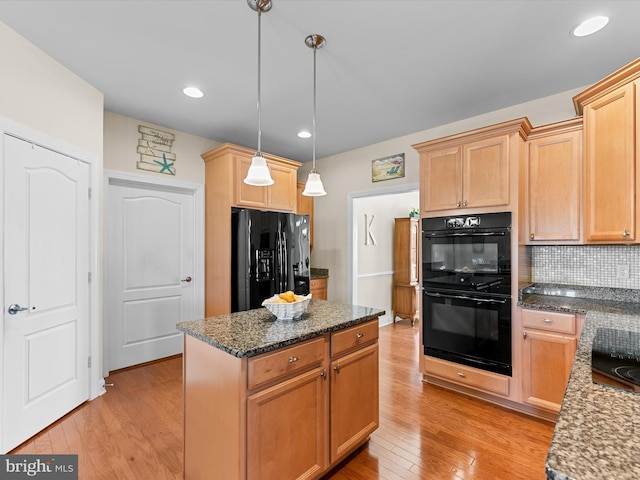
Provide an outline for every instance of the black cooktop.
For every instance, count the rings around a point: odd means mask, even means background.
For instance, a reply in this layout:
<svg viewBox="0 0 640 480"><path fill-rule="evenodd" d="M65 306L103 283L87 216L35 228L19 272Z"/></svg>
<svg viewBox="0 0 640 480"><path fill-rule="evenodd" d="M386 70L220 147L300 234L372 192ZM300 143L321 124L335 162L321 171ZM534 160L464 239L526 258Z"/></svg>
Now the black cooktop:
<svg viewBox="0 0 640 480"><path fill-rule="evenodd" d="M596 383L612 386L640 393L640 332L605 328L597 328L592 347L592 380Z"/></svg>

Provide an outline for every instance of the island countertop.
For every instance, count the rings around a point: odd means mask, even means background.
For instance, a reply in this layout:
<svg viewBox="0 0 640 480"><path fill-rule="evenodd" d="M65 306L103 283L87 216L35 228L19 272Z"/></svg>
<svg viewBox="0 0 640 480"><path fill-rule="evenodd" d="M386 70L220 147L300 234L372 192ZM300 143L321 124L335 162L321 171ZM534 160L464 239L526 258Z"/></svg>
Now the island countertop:
<svg viewBox="0 0 640 480"><path fill-rule="evenodd" d="M184 333L199 339L238 358L250 357L342 329L372 320L384 314L384 310L362 306L342 304L313 298L309 305L308 312L299 319L293 320L278 320L266 308L262 308L212 317L199 320L178 323L177 328Z"/></svg>
<svg viewBox="0 0 640 480"><path fill-rule="evenodd" d="M561 295L568 292L555 292L550 295L543 291L524 289L518 305L524 308L535 308L578 313L586 313L585 321L546 462L546 475L548 480L599 480L610 478L634 480L640 478L640 460L637 455L640 438L640 395L615 388L592 383L591 370L591 350L596 330L601 327L636 331L640 331L640 305L637 301L637 291L606 289L591 290L578 287L578 290L568 289L570 296Z"/></svg>

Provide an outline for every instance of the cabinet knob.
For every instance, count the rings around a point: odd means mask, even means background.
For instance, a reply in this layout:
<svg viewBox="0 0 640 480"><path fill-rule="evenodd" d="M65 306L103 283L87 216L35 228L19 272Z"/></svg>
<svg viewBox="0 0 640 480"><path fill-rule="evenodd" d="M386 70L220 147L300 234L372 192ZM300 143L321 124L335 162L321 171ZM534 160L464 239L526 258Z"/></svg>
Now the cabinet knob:
<svg viewBox="0 0 640 480"><path fill-rule="evenodd" d="M338 374L340 373L340 364L336 364L334 367L334 371Z"/></svg>
<svg viewBox="0 0 640 480"><path fill-rule="evenodd" d="M327 370L325 369L324 368L320 374L320 377L324 379L325 381L327 378Z"/></svg>
<svg viewBox="0 0 640 480"><path fill-rule="evenodd" d="M299 361L300 359L301 358L296 356L293 356L289 357L289 363L293 363Z"/></svg>
<svg viewBox="0 0 640 480"><path fill-rule="evenodd" d="M535 235L536 234L532 233L530 235L530 240L534 240L535 239Z"/></svg>
<svg viewBox="0 0 640 480"><path fill-rule="evenodd" d="M526 331L522 333L523 339L526 339L527 335Z"/></svg>
<svg viewBox="0 0 640 480"><path fill-rule="evenodd" d="M461 203L459 200L456 204L456 207L459 208L461 207Z"/></svg>
<svg viewBox="0 0 640 480"><path fill-rule="evenodd" d="M357 333L356 336L357 339L360 339L364 337L366 335L363 333Z"/></svg>
<svg viewBox="0 0 640 480"><path fill-rule="evenodd" d="M629 232L627 232L626 228L625 228L622 233L622 238L625 239L626 239L629 234Z"/></svg>
<svg viewBox="0 0 640 480"><path fill-rule="evenodd" d="M548 318L546 318L542 321L547 324L549 324L553 322Z"/></svg>
<svg viewBox="0 0 640 480"><path fill-rule="evenodd" d="M467 375L463 372L459 372L456 374L460 377L465 378L466 376Z"/></svg>
<svg viewBox="0 0 640 480"><path fill-rule="evenodd" d="M463 202L463 207L467 207L467 202L465 199Z"/></svg>

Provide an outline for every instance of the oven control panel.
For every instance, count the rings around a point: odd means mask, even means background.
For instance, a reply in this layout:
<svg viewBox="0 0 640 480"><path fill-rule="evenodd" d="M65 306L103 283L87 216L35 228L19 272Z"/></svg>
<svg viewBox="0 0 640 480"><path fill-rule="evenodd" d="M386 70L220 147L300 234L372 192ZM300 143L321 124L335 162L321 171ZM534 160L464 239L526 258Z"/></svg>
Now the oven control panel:
<svg viewBox="0 0 640 480"><path fill-rule="evenodd" d="M480 226L480 217L476 216L470 216L468 217L454 217L445 219L445 228L451 229L452 228L467 228L476 227Z"/></svg>

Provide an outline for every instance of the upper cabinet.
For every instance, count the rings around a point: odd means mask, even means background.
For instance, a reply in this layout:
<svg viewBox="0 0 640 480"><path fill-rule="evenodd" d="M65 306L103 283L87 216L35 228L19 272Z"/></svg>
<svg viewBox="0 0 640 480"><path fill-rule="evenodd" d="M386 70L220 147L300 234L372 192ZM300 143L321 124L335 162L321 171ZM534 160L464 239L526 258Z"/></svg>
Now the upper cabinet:
<svg viewBox="0 0 640 480"><path fill-rule="evenodd" d="M525 215L524 242L532 245L548 243L561 244L581 243L582 167L582 117L534 128L528 138L524 173L525 205Z"/></svg>
<svg viewBox="0 0 640 480"><path fill-rule="evenodd" d="M274 181L273 185L266 187L248 185L243 182L251 163L254 152L249 150L243 152L233 152L235 166L234 177L234 205L242 207L294 212L296 208L296 198L297 170L300 164L289 160L264 154L272 177Z"/></svg>
<svg viewBox="0 0 640 480"><path fill-rule="evenodd" d="M638 243L640 234L637 229L640 222L639 201L636 196L636 189L640 182L637 149L640 145L638 116L640 112L637 93L640 86L640 58L607 77L573 98L576 111L584 116L584 153L585 167L584 218L586 243Z"/></svg>
<svg viewBox="0 0 640 480"><path fill-rule="evenodd" d="M512 180L511 173L513 162L517 162L522 152L522 145L532 127L527 118L523 118L488 127L414 145L420 156L420 176L421 208L423 212L429 212L473 208L508 206L511 202Z"/></svg>

